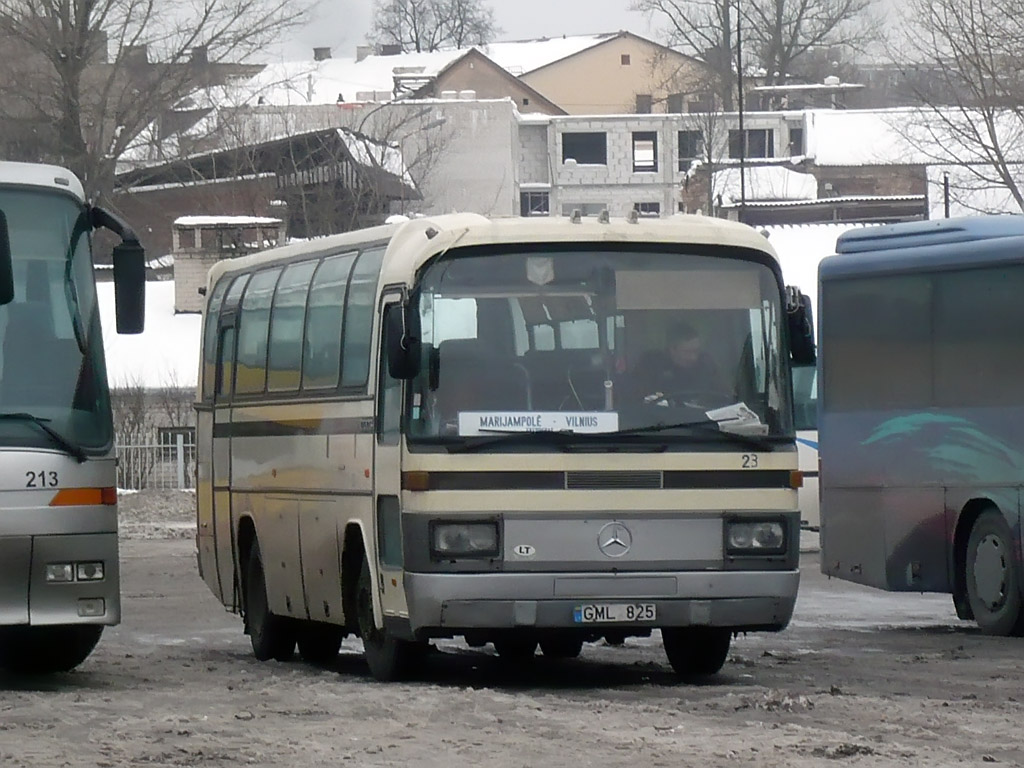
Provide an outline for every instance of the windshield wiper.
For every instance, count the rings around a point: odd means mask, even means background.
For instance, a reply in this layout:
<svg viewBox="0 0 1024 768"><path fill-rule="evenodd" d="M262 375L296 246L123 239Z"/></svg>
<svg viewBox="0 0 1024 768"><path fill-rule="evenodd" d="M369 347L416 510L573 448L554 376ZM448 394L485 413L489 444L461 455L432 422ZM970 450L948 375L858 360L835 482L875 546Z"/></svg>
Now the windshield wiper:
<svg viewBox="0 0 1024 768"><path fill-rule="evenodd" d="M15 412L13 413L0 413L0 421L21 421L33 424L47 434L61 449L75 458L80 463L86 462L87 457L83 449L70 441L47 424L51 419L38 417L26 412Z"/></svg>
<svg viewBox="0 0 1024 768"><path fill-rule="evenodd" d="M495 434L466 439L462 442L446 446L450 453L473 452L497 445L510 445L518 443L532 443L544 445L552 445L564 452L573 452L591 447L610 452L614 452L625 449L637 451L656 452L667 450L667 445L642 442L607 440L622 434L618 432L599 433L546 430L522 431L510 431L492 430Z"/></svg>
<svg viewBox="0 0 1024 768"><path fill-rule="evenodd" d="M718 422L710 420L675 423L662 423L632 428L609 434L618 435L635 435L656 433L676 429L687 429L724 437L766 451L773 451L775 440L769 438L738 433L722 429Z"/></svg>

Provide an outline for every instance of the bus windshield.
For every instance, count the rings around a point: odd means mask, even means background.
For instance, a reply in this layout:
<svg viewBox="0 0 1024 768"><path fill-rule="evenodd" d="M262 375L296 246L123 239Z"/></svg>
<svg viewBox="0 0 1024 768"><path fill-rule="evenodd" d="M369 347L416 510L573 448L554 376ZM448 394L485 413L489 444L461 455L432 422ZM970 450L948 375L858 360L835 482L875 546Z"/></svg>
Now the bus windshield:
<svg viewBox="0 0 1024 768"><path fill-rule="evenodd" d="M780 289L775 272L741 252L721 250L703 256L658 249L574 249L554 246L528 252L489 251L445 254L425 270L418 290L422 363L408 394L407 430L410 442L458 443L472 437L527 432L558 432L584 440L624 434L661 443L729 443L730 434L770 439L793 436L788 376L781 345Z"/></svg>
<svg viewBox="0 0 1024 768"><path fill-rule="evenodd" d="M45 191L21 189L0 189L0 208L7 217L12 255L15 290L14 302L0 306L0 446L50 447L80 456L83 450L99 451L108 447L112 439L110 405L106 381L87 220L84 207L69 196Z"/></svg>

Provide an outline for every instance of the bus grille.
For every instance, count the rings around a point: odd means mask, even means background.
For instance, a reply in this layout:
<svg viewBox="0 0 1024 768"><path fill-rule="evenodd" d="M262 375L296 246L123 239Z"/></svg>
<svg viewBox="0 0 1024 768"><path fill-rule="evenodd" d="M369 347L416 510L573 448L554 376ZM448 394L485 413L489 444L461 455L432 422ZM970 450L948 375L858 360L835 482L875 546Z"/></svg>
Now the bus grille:
<svg viewBox="0 0 1024 768"><path fill-rule="evenodd" d="M633 471L571 471L567 473L566 486L569 490L606 489L658 489L663 487L662 473L658 471L637 472Z"/></svg>

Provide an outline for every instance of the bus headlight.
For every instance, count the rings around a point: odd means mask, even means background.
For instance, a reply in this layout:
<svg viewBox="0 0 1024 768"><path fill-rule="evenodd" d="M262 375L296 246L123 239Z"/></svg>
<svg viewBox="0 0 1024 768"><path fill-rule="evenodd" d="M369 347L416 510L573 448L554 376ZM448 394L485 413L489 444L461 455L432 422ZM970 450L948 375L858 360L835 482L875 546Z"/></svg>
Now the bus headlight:
<svg viewBox="0 0 1024 768"><path fill-rule="evenodd" d="M433 556L443 558L471 557L482 558L498 556L498 527L495 521L453 522L433 521L431 525L431 552Z"/></svg>
<svg viewBox="0 0 1024 768"><path fill-rule="evenodd" d="M76 577L78 581L99 581L104 579L104 563L100 561L98 562L81 562L76 564Z"/></svg>
<svg viewBox="0 0 1024 768"><path fill-rule="evenodd" d="M734 520L726 523L726 548L728 554L756 555L767 554L781 554L785 552L786 545L785 527L782 521L770 521L760 520L756 521Z"/></svg>
<svg viewBox="0 0 1024 768"><path fill-rule="evenodd" d="M45 572L45 577L46 581L51 583L58 582L70 582L74 581L74 568L72 563L51 563L46 565Z"/></svg>

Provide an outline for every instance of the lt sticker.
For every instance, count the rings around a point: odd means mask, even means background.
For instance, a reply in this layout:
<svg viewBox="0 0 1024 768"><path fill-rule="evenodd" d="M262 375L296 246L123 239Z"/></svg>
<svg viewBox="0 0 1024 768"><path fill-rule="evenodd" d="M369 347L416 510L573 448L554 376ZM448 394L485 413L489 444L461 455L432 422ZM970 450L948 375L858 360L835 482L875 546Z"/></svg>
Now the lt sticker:
<svg viewBox="0 0 1024 768"><path fill-rule="evenodd" d="M513 551L516 556L527 558L532 557L536 551L533 546L525 544L521 544L514 547Z"/></svg>

